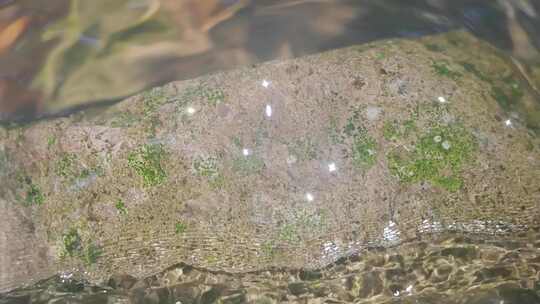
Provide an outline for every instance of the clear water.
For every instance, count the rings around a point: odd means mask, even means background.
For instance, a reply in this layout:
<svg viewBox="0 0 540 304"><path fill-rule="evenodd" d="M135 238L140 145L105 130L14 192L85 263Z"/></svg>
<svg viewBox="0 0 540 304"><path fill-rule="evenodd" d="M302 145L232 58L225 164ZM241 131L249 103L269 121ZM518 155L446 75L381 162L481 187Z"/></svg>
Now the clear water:
<svg viewBox="0 0 540 304"><path fill-rule="evenodd" d="M175 265L158 274L139 280L127 275L113 276L105 286L92 286L67 273L43 281L29 288L24 288L0 297L0 304L18 303L212 303L354 303L477 304L531 304L540 303L540 282L537 277L540 261L538 232L494 238L489 235L477 236L473 238L452 233L422 239L396 248L374 248L343 259L323 269L310 271L298 269L270 269L258 272L239 274L213 272L183 264Z"/></svg>
<svg viewBox="0 0 540 304"><path fill-rule="evenodd" d="M390 37L413 37L464 28L489 41L512 56L527 62L538 61L537 51L540 44L540 2L525 0L426 0L422 1L384 0L293 0L287 1L255 0L119 0L111 1L49 0L45 6L42 1L28 0L1 0L0 5L0 116L2 120L31 118L42 115L74 110L91 104L115 101L150 87L171 81L191 78L214 71L249 65L268 60L294 57Z"/></svg>

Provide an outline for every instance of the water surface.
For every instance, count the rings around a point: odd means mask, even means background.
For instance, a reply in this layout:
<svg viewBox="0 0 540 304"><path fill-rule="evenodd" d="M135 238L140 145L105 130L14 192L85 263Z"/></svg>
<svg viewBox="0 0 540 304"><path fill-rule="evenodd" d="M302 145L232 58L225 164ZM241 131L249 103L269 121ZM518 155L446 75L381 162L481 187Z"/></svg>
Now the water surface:
<svg viewBox="0 0 540 304"><path fill-rule="evenodd" d="M45 6L41 1L31 0L22 1L0 0L0 116L2 120L28 118L80 108L96 103L118 100L150 87L171 81L192 78L214 71L249 65L264 61L294 57L390 37L415 37L461 28L468 30L489 41L508 54L528 64L538 62L538 48L540 41L539 2L524 0L489 1L485 0L461 1L429 0L422 1L372 0L353 1L297 0L286 1L264 0L259 1L241 0L187 0L183 1L161 0L99 0L91 1L69 0L50 0Z"/></svg>

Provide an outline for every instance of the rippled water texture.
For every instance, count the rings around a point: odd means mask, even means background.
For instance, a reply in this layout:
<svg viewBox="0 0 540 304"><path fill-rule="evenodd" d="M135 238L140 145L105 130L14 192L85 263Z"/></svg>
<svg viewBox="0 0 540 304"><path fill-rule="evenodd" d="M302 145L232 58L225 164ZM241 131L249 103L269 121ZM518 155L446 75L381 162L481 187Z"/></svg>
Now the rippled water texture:
<svg viewBox="0 0 540 304"><path fill-rule="evenodd" d="M49 0L45 6L42 1L28 0L1 0L0 5L0 116L2 120L27 118L83 107L92 103L114 101L155 85L174 80L188 79L210 72L278 58L289 58L388 37L414 37L464 27L527 64L538 62L537 49L539 42L540 25L538 21L539 2L526 0L476 1L433 0L417 1L329 1L321 0L261 1L239 0L114 0Z"/></svg>
<svg viewBox="0 0 540 304"><path fill-rule="evenodd" d="M473 238L451 233L436 237L427 236L422 240L391 249L375 248L340 260L331 266L318 270L269 269L264 271L242 274L231 274L223 272L212 272L182 264L174 266L156 275L139 280L127 275L113 276L105 286L92 286L67 273L41 282L32 288L22 289L0 298L1 304L14 303L252 303L256 304L279 303L366 303L381 304L385 303L446 304L531 304L540 303L540 282L538 276L540 265L540 244L538 231L527 234L513 235L493 239L488 234Z"/></svg>

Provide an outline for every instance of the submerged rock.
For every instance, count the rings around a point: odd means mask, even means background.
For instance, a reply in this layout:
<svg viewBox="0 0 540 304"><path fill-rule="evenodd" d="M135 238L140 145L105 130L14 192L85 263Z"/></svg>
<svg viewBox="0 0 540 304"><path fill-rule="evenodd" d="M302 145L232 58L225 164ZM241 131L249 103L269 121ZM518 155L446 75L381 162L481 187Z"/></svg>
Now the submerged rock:
<svg viewBox="0 0 540 304"><path fill-rule="evenodd" d="M537 134L539 122L531 113L538 113L538 99L513 65L488 45L461 31L417 40L389 40L283 62L275 62L174 83L137 95L113 106L28 125L0 129L0 279L0 290L6 290L60 271L75 271L88 280L105 282L114 274L126 274L140 279L180 262L212 270L244 272L274 267L317 269L369 246L391 246L423 235L451 230L469 233L501 234L538 227L540 205L540 140ZM364 86L354 85L361 78Z"/></svg>

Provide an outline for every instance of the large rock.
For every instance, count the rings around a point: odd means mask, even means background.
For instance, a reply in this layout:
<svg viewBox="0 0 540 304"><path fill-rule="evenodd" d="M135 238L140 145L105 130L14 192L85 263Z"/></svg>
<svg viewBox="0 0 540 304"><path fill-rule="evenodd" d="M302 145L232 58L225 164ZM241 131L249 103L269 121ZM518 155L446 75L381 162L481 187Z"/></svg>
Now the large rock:
<svg viewBox="0 0 540 304"><path fill-rule="evenodd" d="M60 271L80 270L84 277L101 282L114 273L125 273L137 277L147 276L180 261L209 269L242 272L274 266L317 268L366 246L391 246L421 235L448 230L495 234L539 226L540 178L538 99L514 65L488 45L461 31L417 40L384 41L283 62L275 62L166 85L109 107L27 125L0 129L0 204L3 211L0 215L0 290L7 290Z"/></svg>

